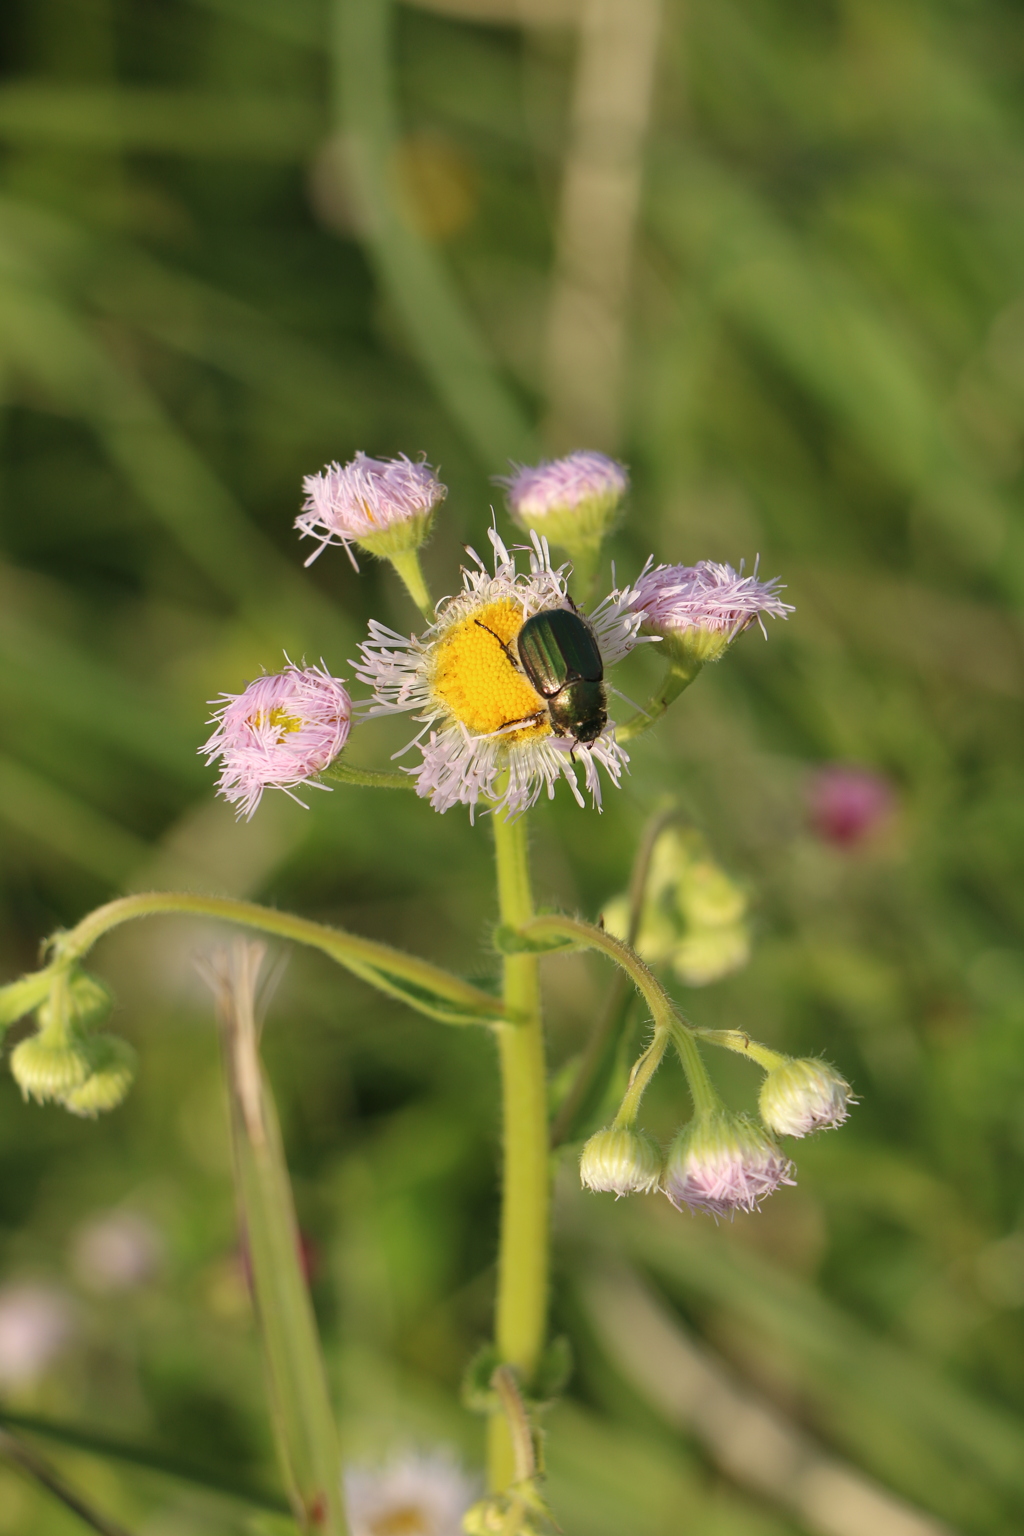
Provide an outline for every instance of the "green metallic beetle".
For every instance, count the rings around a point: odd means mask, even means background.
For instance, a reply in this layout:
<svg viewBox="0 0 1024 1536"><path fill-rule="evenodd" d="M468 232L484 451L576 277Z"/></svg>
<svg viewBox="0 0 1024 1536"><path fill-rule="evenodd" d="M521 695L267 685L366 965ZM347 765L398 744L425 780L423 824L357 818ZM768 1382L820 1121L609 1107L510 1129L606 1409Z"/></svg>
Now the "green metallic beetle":
<svg viewBox="0 0 1024 1536"><path fill-rule="evenodd" d="M529 724L546 716L555 735L572 738L574 744L595 742L607 725L607 701L603 662L593 630L583 615L574 607L546 609L528 618L515 638L516 651L479 620L475 621L495 637L513 666L524 674L545 703L545 711L529 719Z"/></svg>

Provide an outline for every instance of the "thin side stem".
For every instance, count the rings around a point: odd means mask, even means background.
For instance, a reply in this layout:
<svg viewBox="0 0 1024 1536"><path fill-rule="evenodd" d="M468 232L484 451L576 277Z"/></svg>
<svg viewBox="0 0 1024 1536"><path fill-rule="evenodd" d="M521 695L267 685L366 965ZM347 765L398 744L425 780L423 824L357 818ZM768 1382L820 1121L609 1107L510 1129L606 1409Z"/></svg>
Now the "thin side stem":
<svg viewBox="0 0 1024 1536"><path fill-rule="evenodd" d="M339 758L320 773L319 777L356 786L389 789L415 790L415 780L411 775L400 772L357 768Z"/></svg>
<svg viewBox="0 0 1024 1536"><path fill-rule="evenodd" d="M675 1043L682 1062L697 1114L710 1113L720 1107L720 1100L709 1078L697 1045L695 1031L680 1015L668 995L648 967L632 949L603 930L581 920L559 915L544 915L522 925L520 931L526 937L568 937L587 947L597 949L610 957L630 976L650 1007L656 1032L667 1031Z"/></svg>
<svg viewBox="0 0 1024 1536"><path fill-rule="evenodd" d="M771 1071L785 1063L790 1058L754 1040L743 1031L704 1029L696 1029L697 1036L709 1043L734 1052L754 1061L766 1071Z"/></svg>
<svg viewBox="0 0 1024 1536"><path fill-rule="evenodd" d="M178 913L222 919L317 948L348 969L379 986L373 975L395 976L423 990L491 1020L505 1017L503 1006L486 992L430 963L374 941L300 917L236 899L201 896L190 893L154 892L119 898L93 911L72 930L59 936L54 945L55 966L82 958L103 935L132 918ZM405 999L415 1006L413 994Z"/></svg>
<svg viewBox="0 0 1024 1536"><path fill-rule="evenodd" d="M418 608L428 624L434 623L435 609L423 574L418 551L416 549L389 556L391 563L405 585L412 600Z"/></svg>
<svg viewBox="0 0 1024 1536"><path fill-rule="evenodd" d="M626 975L620 970L615 974L605 1007L585 1046L574 1081L552 1124L550 1139L552 1149L571 1138L580 1112L584 1106L606 1058L609 1043L624 1025L632 997ZM646 827L634 861L628 893L629 909L628 946L635 946L640 927L647 884L654 848L662 832L683 815L677 807L670 807L653 815Z"/></svg>
<svg viewBox="0 0 1024 1536"><path fill-rule="evenodd" d="M613 1122L614 1128L631 1128L635 1123L641 1102L646 1089L659 1067L670 1039L669 1031L664 1028L658 1028L650 1045L634 1064L622 1102Z"/></svg>
<svg viewBox="0 0 1024 1536"><path fill-rule="evenodd" d="M646 707L621 725L616 726L616 739L621 742L640 735L656 723L685 688L689 686L702 669L702 663L694 661L689 667L674 661L670 666L660 689L654 694Z"/></svg>
<svg viewBox="0 0 1024 1536"><path fill-rule="evenodd" d="M496 1313L496 1344L502 1362L514 1368L521 1382L528 1385L537 1368L545 1339L549 1256L549 1182L545 1052L541 1017L538 957L531 953L503 957L505 1008L524 1022L497 1028L503 1101L503 1182ZM499 908L502 923L520 930L534 916L524 816L510 822L502 811L493 815ZM505 1415L492 1415L489 1438L489 1475L493 1491L502 1491L516 1479L514 1448Z"/></svg>

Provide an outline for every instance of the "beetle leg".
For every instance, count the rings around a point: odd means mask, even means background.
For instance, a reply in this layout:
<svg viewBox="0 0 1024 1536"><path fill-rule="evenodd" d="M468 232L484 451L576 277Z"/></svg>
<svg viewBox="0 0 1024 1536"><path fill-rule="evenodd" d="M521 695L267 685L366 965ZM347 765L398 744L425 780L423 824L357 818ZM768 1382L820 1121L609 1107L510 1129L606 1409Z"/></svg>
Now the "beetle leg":
<svg viewBox="0 0 1024 1536"><path fill-rule="evenodd" d="M547 714L546 710L542 710L516 720L506 722L496 734L500 734L517 727L525 727L539 724L545 719Z"/></svg>
<svg viewBox="0 0 1024 1536"><path fill-rule="evenodd" d="M484 624L479 619L475 619L474 622L492 636L498 643L512 666L518 672L520 668L507 643L502 640L499 635Z"/></svg>

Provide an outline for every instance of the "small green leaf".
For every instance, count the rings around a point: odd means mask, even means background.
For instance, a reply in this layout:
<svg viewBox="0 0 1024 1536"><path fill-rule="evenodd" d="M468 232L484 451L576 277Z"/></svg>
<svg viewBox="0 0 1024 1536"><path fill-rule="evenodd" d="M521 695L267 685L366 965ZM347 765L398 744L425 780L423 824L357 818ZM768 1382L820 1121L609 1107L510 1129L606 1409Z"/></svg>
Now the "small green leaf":
<svg viewBox="0 0 1024 1536"><path fill-rule="evenodd" d="M492 1009L484 1009L469 1002L461 1003L431 988L388 970L384 967L346 957L342 961L350 971L378 990L403 1002L422 1014L448 1025L492 1025L504 1019L504 1011L499 1000L495 997Z"/></svg>
<svg viewBox="0 0 1024 1536"><path fill-rule="evenodd" d="M461 1389L462 1402L470 1411L486 1415L496 1412L500 1406L500 1399L492 1383L495 1371L501 1363L501 1358L494 1344L489 1343L480 1347L469 1361L464 1374Z"/></svg>

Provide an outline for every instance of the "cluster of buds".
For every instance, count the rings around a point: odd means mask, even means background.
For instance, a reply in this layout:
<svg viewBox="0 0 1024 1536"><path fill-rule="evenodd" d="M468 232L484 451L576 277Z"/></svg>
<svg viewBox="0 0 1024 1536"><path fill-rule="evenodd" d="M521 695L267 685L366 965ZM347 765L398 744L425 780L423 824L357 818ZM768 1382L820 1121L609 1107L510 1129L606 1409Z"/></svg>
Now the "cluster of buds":
<svg viewBox="0 0 1024 1536"><path fill-rule="evenodd" d="M747 893L712 857L703 838L694 830L668 826L660 833L653 849L634 948L652 967L668 966L687 986L705 986L743 968L751 954ZM602 912L605 928L617 938L629 938L630 904L624 893L609 900Z"/></svg>
<svg viewBox="0 0 1024 1536"><path fill-rule="evenodd" d="M848 1083L824 1061L784 1057L744 1038L748 1055L768 1066L760 1097L761 1123L725 1108L705 1082L706 1104L676 1136L666 1158L654 1138L636 1127L637 1098L629 1094L614 1124L591 1135L581 1152L580 1183L591 1191L621 1195L662 1191L676 1208L705 1212L717 1218L752 1211L782 1184L794 1184L795 1166L773 1138L777 1135L801 1136L843 1123L853 1100ZM724 1036L714 1043L729 1044Z"/></svg>
<svg viewBox="0 0 1024 1536"><path fill-rule="evenodd" d="M76 1115L93 1118L120 1105L130 1087L136 1072L136 1053L127 1042L110 1034L93 1032L111 1011L113 1000L107 988L97 979L82 970L58 971L45 1000L38 1006L38 1030L20 1042L11 1053L11 1069L24 1097L41 1102L57 1102Z"/></svg>

